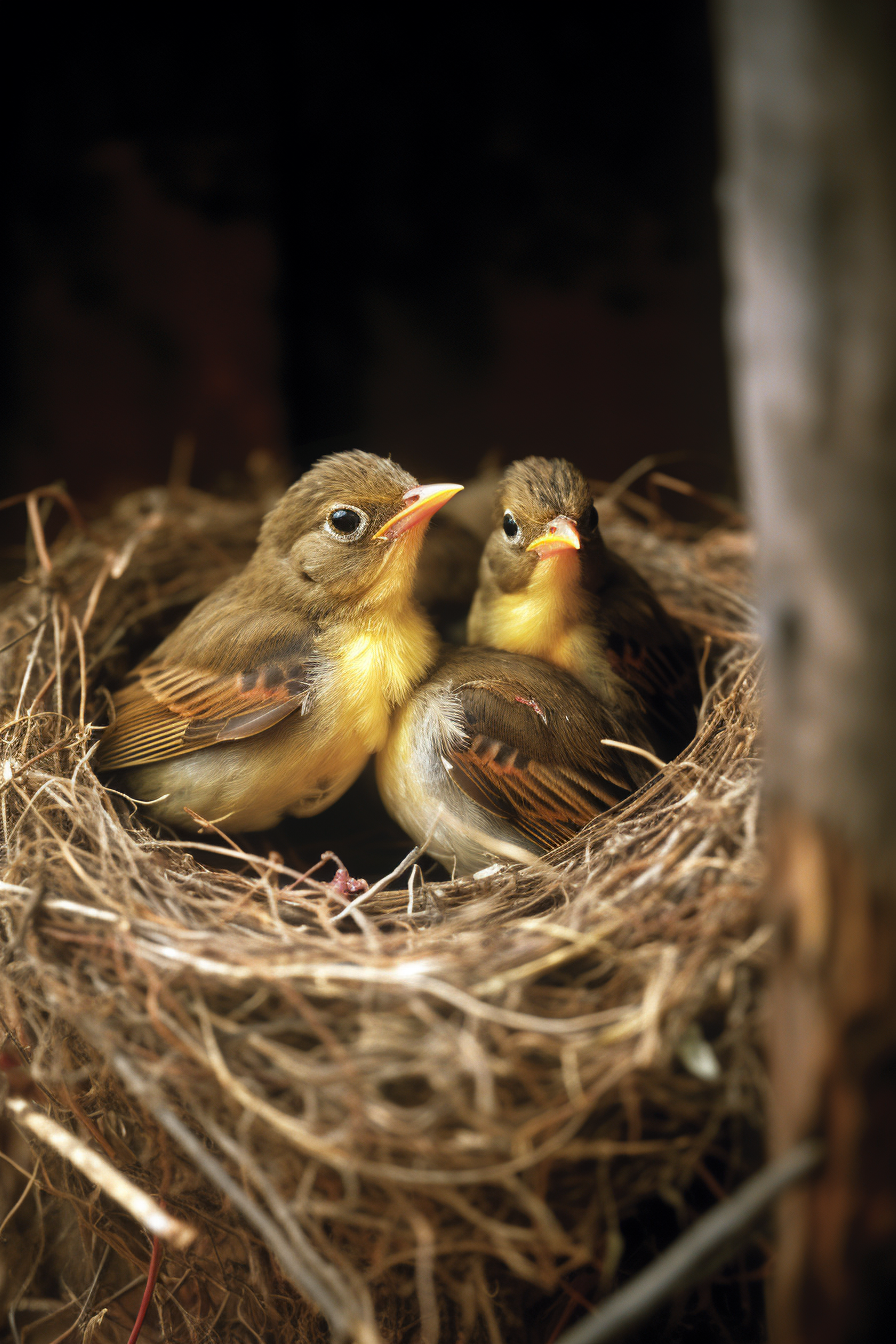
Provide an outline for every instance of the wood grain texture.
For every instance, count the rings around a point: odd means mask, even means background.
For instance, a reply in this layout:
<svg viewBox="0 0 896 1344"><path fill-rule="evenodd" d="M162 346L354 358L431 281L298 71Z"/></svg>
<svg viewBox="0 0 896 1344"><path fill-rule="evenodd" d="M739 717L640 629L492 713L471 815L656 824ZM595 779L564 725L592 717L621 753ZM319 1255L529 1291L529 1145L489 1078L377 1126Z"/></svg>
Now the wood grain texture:
<svg viewBox="0 0 896 1344"><path fill-rule="evenodd" d="M780 933L780 957L771 985L769 1039L772 1069L769 1124L773 1153L810 1133L823 1135L829 1156L821 1176L783 1201L772 1325L775 1339L830 1344L889 1337L896 1300L896 833L892 818L896 784L896 379L896 16L885 0L721 0L716 4L726 165L722 192L731 293L730 327L738 437L759 543L759 585L767 652L767 781L773 843L770 900Z"/></svg>

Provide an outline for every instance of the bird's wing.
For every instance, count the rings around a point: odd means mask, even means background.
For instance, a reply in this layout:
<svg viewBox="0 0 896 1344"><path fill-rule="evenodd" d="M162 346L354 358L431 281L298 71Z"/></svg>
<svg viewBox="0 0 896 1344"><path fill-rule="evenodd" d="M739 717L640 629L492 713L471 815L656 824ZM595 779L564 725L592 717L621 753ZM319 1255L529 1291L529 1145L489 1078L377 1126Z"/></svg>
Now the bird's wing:
<svg viewBox="0 0 896 1344"><path fill-rule="evenodd" d="M693 736L696 729L696 713L701 697L693 649L683 629L669 616L643 580L626 564L624 580L600 598L608 626L606 640L607 655L612 667L640 696L646 709L652 734L660 737L659 748L681 750Z"/></svg>
<svg viewBox="0 0 896 1344"><path fill-rule="evenodd" d="M695 726L695 710L700 697L694 659L690 646L671 641L662 643L647 642L635 633L617 629L610 634L607 641L607 655L613 669L637 691L655 716L666 721L671 730L687 721L692 734Z"/></svg>
<svg viewBox="0 0 896 1344"><path fill-rule="evenodd" d="M618 727L601 721L597 706L583 689L580 697L590 702L588 711L567 715L553 699L530 687L491 679L456 686L466 728L461 740L447 749L446 762L453 783L490 814L512 824L522 835L549 849L572 836L593 818L624 798L650 774L635 757L601 745L601 737L618 737Z"/></svg>
<svg viewBox="0 0 896 1344"><path fill-rule="evenodd" d="M241 671L222 673L152 656L132 674L134 679L115 696L116 720L104 737L96 761L101 769L110 770L169 759L217 743L249 737L265 730L294 711L306 708L314 659L310 636L305 636L285 649L279 649L265 658L263 649L257 662Z"/></svg>

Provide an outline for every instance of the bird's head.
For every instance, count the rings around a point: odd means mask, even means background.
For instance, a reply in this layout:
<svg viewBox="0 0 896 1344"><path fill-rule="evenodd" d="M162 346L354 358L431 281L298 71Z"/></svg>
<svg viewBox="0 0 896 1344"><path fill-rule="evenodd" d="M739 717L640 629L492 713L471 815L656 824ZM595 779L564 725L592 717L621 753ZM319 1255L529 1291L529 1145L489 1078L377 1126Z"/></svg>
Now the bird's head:
<svg viewBox="0 0 896 1344"><path fill-rule="evenodd" d="M280 605L297 605L315 618L341 610L373 608L408 596L412 591L420 546L428 519L463 487L452 484L420 486L398 464L365 451L350 451L323 457L288 490L264 521L252 565L254 581L262 581Z"/></svg>
<svg viewBox="0 0 896 1344"><path fill-rule="evenodd" d="M487 546L487 558L491 571L501 587L509 591L524 587L547 560L559 574L599 564L604 552L593 495L586 479L579 469L566 460L529 457L513 463L503 475L496 494L495 527Z"/></svg>

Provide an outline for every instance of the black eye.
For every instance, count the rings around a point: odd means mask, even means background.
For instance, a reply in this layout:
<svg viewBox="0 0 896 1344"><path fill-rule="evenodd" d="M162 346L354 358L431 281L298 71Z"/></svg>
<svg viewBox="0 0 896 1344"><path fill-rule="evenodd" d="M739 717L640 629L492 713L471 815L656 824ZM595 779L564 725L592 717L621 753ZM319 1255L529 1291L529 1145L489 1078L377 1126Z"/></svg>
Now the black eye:
<svg viewBox="0 0 896 1344"><path fill-rule="evenodd" d="M510 538L514 538L518 534L519 528L517 523L511 512L507 511L504 515L503 520L503 529L506 535Z"/></svg>
<svg viewBox="0 0 896 1344"><path fill-rule="evenodd" d="M348 536L355 532L361 527L363 520L361 514L353 509L343 508L337 508L331 512L328 520L332 528L341 535Z"/></svg>
<svg viewBox="0 0 896 1344"><path fill-rule="evenodd" d="M581 530L585 532L592 532L596 529L598 522L598 513L593 503L583 516L580 525Z"/></svg>

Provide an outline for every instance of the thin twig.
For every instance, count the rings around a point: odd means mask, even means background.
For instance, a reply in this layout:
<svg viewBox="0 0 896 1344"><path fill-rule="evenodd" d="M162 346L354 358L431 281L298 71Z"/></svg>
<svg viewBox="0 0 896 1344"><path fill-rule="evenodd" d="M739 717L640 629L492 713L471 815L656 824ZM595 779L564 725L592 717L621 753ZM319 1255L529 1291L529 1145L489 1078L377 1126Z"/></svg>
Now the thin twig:
<svg viewBox="0 0 896 1344"><path fill-rule="evenodd" d="M140 1274L110 1294L94 1307L95 1314L101 1312L131 1291L142 1281L144 1275ZM44 1325L51 1320L67 1311L71 1310L76 1303L73 1301L62 1306L40 1321L34 1322L33 1326ZM79 1317L60 1334L50 1341L50 1344L61 1344L68 1339L77 1326L81 1318ZM30 1325L27 1329L32 1329Z"/></svg>
<svg viewBox="0 0 896 1344"><path fill-rule="evenodd" d="M47 548L44 532L37 501L40 496L41 491L30 491L25 500L29 521L39 561L46 574L50 574L52 570L52 563Z"/></svg>
<svg viewBox="0 0 896 1344"><path fill-rule="evenodd" d="M3 646L0 646L0 656L31 634L35 633L43 627L50 618L50 613L48 613L43 618L34 625L30 627Z"/></svg>
<svg viewBox="0 0 896 1344"><path fill-rule="evenodd" d="M48 485L28 492L24 492L8 497L0 502L0 511L25 502L32 496L36 498L47 497L55 500L65 507L78 530L84 531L84 521L76 505L67 492L58 485Z"/></svg>
<svg viewBox="0 0 896 1344"><path fill-rule="evenodd" d="M43 627L52 614L48 610L34 628L36 637L28 658L20 689L18 701L13 716L13 720L18 721L21 714L27 689L36 659L42 637Z"/></svg>
<svg viewBox="0 0 896 1344"><path fill-rule="evenodd" d="M74 630L78 651L80 675L79 679L80 687L79 710L79 727L82 735L85 731L85 722L87 687L87 680L85 647L82 629L76 617L72 614L72 626Z"/></svg>
<svg viewBox="0 0 896 1344"><path fill-rule="evenodd" d="M610 739L601 739L601 744L623 750L642 757L647 760L659 770L665 769L668 763L646 749L631 744L616 740Z"/></svg>
<svg viewBox="0 0 896 1344"><path fill-rule="evenodd" d="M195 1229L166 1213L143 1191L114 1167L109 1161L50 1118L46 1113L30 1103L18 1098L8 1097L4 1103L6 1109L23 1129L50 1147L124 1208L153 1235L158 1235L180 1249L189 1245L197 1235Z"/></svg>
<svg viewBox="0 0 896 1344"><path fill-rule="evenodd" d="M734 1254L750 1237L753 1225L789 1186L808 1177L820 1164L824 1155L823 1144L817 1140L804 1140L749 1179L727 1200L702 1217L644 1270L609 1298L591 1315L562 1336L557 1344L607 1344L620 1338L650 1316L666 1299L705 1278Z"/></svg>
<svg viewBox="0 0 896 1344"><path fill-rule="evenodd" d="M742 527L746 525L746 519L730 500L700 489L687 482L659 471L652 471L648 479L653 484L694 499L712 509L724 517L731 527Z"/></svg>
<svg viewBox="0 0 896 1344"><path fill-rule="evenodd" d="M440 817L439 812L426 838L411 850L399 864L388 874L359 895L335 915L331 917L331 923L336 923L354 911L363 903L367 901L386 888L425 852Z"/></svg>
<svg viewBox="0 0 896 1344"><path fill-rule="evenodd" d="M602 501L614 502L627 492L636 481L661 465L692 459L695 455L687 450L678 450L673 452L647 455L640 459L611 483L601 496Z"/></svg>
<svg viewBox="0 0 896 1344"><path fill-rule="evenodd" d="M13 1206L9 1210L6 1215L0 1223L0 1238L9 1223L27 1198L34 1184L40 1163L36 1161L27 1183L20 1196Z"/></svg>

